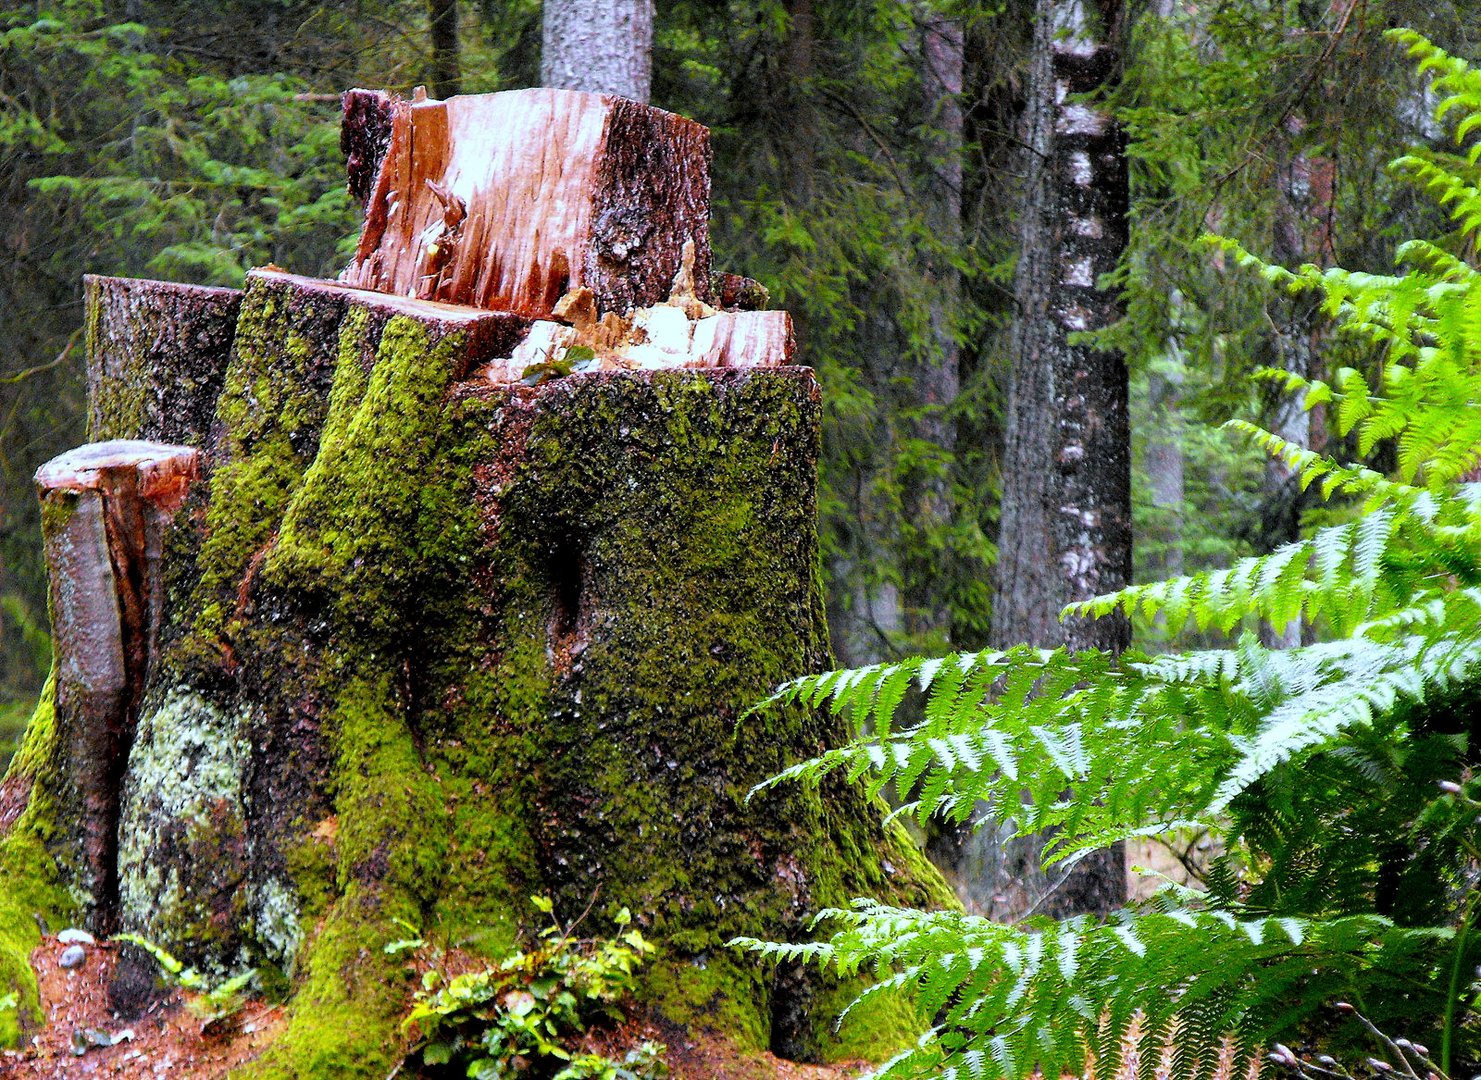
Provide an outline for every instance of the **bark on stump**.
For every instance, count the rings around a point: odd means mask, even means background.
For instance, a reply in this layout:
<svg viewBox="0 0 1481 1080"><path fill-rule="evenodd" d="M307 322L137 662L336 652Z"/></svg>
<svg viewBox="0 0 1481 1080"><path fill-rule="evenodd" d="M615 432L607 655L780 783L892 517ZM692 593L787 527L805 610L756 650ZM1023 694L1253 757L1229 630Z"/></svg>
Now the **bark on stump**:
<svg viewBox="0 0 1481 1080"><path fill-rule="evenodd" d="M222 385L238 313L241 290L89 275L84 278L89 397L88 436L95 442L126 437L200 446L208 429Z"/></svg>
<svg viewBox="0 0 1481 1080"><path fill-rule="evenodd" d="M291 1004L287 1030L246 1076L385 1076L406 1045L398 1024L413 987L400 961L382 952L404 919L476 956L496 957L535 916L530 897L548 894L568 921L598 896L593 934L607 906L626 906L661 951L644 973L639 1004L680 1034L708 1029L739 1046L796 1058L875 1057L911 1039L921 1018L884 999L832 1035L832 1019L858 986L761 968L723 948L732 935L802 938L811 912L864 895L924 907L953 901L907 837L855 788L785 789L745 802L752 785L843 737L838 718L798 710L741 722L741 713L782 679L830 665L814 525L820 405L811 371L778 365L790 354L786 319L731 326L730 345L716 353L693 344L707 314L682 259L674 292L689 349L644 363L626 338L590 373L521 381L509 360L536 330L526 312L479 310L257 271L248 276L212 409L181 408L173 437L201 447L201 474L155 550L162 613L123 766L113 776L118 823L113 867L80 878L67 869L78 840L67 804L70 706L60 668L0 796L0 874L17 885L0 896L0 975L14 977L28 1024L38 1017L26 955L37 939L32 911L61 924L91 905L209 972L255 967ZM132 285L89 288L96 429L134 436L161 420L155 411L102 405L162 393L116 358L149 349L151 323L108 318L105 308ZM214 293L172 319L210 321Z"/></svg>

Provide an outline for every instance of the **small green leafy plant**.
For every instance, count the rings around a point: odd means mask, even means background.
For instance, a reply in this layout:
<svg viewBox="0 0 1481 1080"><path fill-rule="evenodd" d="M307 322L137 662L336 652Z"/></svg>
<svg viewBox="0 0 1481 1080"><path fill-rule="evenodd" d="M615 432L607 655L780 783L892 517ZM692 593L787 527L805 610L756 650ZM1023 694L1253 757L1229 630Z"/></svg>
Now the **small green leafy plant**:
<svg viewBox="0 0 1481 1080"><path fill-rule="evenodd" d="M448 1074L486 1080L515 1075L553 1080L654 1080L667 1076L663 1046L647 1040L632 1049L619 1061L599 1053L573 1051L567 1044L597 1019L621 1020L616 1003L634 987L634 974L653 947L630 923L630 913L624 908L614 918L622 932L615 939L599 940L573 938L574 926L564 926L554 917L552 901L536 896L531 902L552 920L530 947L515 950L491 968L451 975L443 970L444 956L419 935L386 945L387 953L410 951L433 954L404 1026L420 1035L406 1062L423 1070L448 1066Z"/></svg>
<svg viewBox="0 0 1481 1080"><path fill-rule="evenodd" d="M124 933L113 936L112 940L136 946L150 955L159 965L169 983L195 995L187 1000L187 1007L208 1026L239 1012L245 1003L245 991L256 975L256 969L249 969L213 985L207 977L195 969L187 966L164 948L136 934Z"/></svg>

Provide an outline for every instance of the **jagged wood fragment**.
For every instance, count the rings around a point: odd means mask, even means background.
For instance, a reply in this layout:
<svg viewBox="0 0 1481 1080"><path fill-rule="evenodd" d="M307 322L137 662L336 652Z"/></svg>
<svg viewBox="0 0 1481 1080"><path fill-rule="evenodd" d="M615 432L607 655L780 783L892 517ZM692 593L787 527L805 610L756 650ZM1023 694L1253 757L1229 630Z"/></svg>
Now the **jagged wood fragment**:
<svg viewBox="0 0 1481 1080"><path fill-rule="evenodd" d="M119 793L138 709L159 631L161 608L160 564L164 531L182 504L197 471L198 452L194 448L135 440L117 440L83 446L47 462L35 475L43 507L44 548L50 576L53 643L56 659L55 716L62 758L59 798L75 828L54 839L59 860L75 891L86 897L85 914L90 929L111 932L116 912Z"/></svg>
<svg viewBox="0 0 1481 1080"><path fill-rule="evenodd" d="M745 276L716 271L711 274L711 290L716 306L724 310L758 311L768 309L770 302L770 293L760 282Z"/></svg>
<svg viewBox="0 0 1481 1080"><path fill-rule="evenodd" d="M493 382L521 381L531 365L554 364L558 366L570 350L588 347L595 355L573 366L573 371L654 370L669 368L745 368L789 366L795 362L795 343L790 316L786 311L720 312L694 321L677 307L659 305L634 312L633 318L620 320L610 313L598 324L586 317L570 326L547 320L536 321L507 357L491 360L480 373Z"/></svg>
<svg viewBox="0 0 1481 1080"><path fill-rule="evenodd" d="M377 291L547 317L560 297L580 285L592 289L599 312L623 312L663 300L681 268L685 242L693 243L693 273L709 294L709 139L705 127L664 111L610 96L546 88L414 102L392 99L390 136L368 193L365 221L354 261L340 278L344 283ZM383 103L365 91L347 96L346 145L353 150L351 184L355 189L378 143Z"/></svg>

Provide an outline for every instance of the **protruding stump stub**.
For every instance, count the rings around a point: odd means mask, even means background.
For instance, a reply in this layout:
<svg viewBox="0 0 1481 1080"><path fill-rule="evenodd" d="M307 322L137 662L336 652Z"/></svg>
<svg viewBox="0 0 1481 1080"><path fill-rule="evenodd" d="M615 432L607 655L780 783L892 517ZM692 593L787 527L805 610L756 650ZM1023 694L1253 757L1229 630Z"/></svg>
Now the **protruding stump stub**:
<svg viewBox="0 0 1481 1080"><path fill-rule="evenodd" d="M44 547L49 570L56 668L56 713L65 777L61 799L75 814L76 832L58 838L60 862L88 901L86 919L96 930L110 930L117 885L116 854L119 786L160 619L160 565L163 531L180 507L196 474L198 453L192 448L138 440L119 440L82 446L45 463L35 476L43 506Z"/></svg>
<svg viewBox="0 0 1481 1080"><path fill-rule="evenodd" d="M548 317L563 294L582 285L592 290L599 313L621 313L665 300L682 265L685 241L694 243L693 271L705 298L709 291L709 139L706 127L668 112L611 96L546 88L412 102L354 90L346 96L345 144L350 150L350 188L367 191L366 217L355 258L340 279L348 285L405 296ZM375 178L368 184L364 176L374 160Z"/></svg>
<svg viewBox="0 0 1481 1080"><path fill-rule="evenodd" d="M88 391L88 436L94 440L141 438L199 446L205 441L224 378L241 300L241 290L148 280L89 275L84 278Z"/></svg>

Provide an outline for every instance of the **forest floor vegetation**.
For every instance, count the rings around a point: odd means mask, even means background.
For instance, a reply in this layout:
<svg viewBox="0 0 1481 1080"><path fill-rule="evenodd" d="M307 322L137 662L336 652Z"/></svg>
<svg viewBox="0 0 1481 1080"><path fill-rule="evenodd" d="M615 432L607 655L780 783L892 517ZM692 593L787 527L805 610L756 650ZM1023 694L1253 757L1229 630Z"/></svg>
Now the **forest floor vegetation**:
<svg viewBox="0 0 1481 1080"><path fill-rule="evenodd" d="M207 1023L189 1005L198 995L175 988L163 993L138 1020L122 1020L110 1007L108 989L118 959L118 947L109 941L87 946L84 963L68 970L59 963L67 944L48 934L32 955L46 1016L46 1026L22 1049L0 1051L0 1076L8 1080L75 1080L80 1077L133 1080L182 1077L191 1080L219 1080L260 1055L281 1031L286 1019L283 1007L250 999L232 1015ZM622 1025L591 1031L581 1049L621 1057L624 1049L650 1039L668 1046L666 1058L675 1080L852 1080L868 1070L863 1061L820 1066L797 1064L766 1054L741 1053L723 1039L632 1016ZM133 1037L75 1054L73 1040L93 1031L112 1037L131 1031Z"/></svg>

